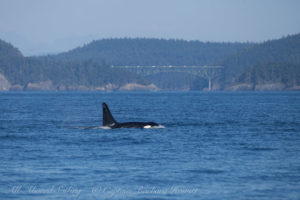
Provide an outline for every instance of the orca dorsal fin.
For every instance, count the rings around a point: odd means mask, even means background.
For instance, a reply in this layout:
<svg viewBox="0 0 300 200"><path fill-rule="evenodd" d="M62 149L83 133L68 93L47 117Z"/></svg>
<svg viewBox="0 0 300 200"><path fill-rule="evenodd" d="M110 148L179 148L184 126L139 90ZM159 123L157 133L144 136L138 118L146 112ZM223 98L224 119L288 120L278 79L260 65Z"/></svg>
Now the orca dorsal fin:
<svg viewBox="0 0 300 200"><path fill-rule="evenodd" d="M103 102L102 104L103 114L103 126L112 126L118 123L116 121L113 117L106 103Z"/></svg>

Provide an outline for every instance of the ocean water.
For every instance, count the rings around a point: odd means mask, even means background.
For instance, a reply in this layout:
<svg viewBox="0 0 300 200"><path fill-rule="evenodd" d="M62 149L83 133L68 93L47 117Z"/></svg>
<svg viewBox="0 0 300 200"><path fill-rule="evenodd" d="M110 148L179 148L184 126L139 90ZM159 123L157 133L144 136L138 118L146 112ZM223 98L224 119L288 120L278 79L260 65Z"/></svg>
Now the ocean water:
<svg viewBox="0 0 300 200"><path fill-rule="evenodd" d="M32 200L51 199L182 199L190 200L197 199L300 199L300 92L271 93L263 92L240 93L218 92L209 93L197 92L187 92L127 93L123 92L103 93L90 92L58 93L0 93L0 199L28 199ZM102 121L101 102L106 102L115 118L120 122L133 121L154 121L166 127L159 129L115 129L109 130L101 129Z"/></svg>

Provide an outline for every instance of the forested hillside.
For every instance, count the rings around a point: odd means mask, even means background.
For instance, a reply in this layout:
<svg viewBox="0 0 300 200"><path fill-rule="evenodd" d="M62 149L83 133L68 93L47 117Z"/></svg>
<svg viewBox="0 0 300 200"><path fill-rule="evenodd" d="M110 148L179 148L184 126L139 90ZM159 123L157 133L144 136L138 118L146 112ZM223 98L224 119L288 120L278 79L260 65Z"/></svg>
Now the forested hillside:
<svg viewBox="0 0 300 200"><path fill-rule="evenodd" d="M256 84L260 84L274 82L282 83L288 86L288 87L292 87L298 85L300 85L300 65L285 63L268 63L264 64L259 64L253 67L252 67L245 72L239 77L238 81L251 83L253 82Z"/></svg>
<svg viewBox="0 0 300 200"><path fill-rule="evenodd" d="M88 44L65 53L59 54L53 57L62 60L93 60L99 62L104 60L108 63L119 66L130 65L136 66L137 65L144 66L159 65L157 66L166 65L173 65L177 66L188 65L214 65L219 61L229 56L238 52L247 47L249 48L254 45L250 43L227 43L205 42L195 41L175 40L153 39L144 39L140 38L134 39L128 39L104 39L95 41Z"/></svg>
<svg viewBox="0 0 300 200"><path fill-rule="evenodd" d="M10 58L19 58L23 57L20 51L12 45L11 44L4 41L0 39L0 61L6 60Z"/></svg>
<svg viewBox="0 0 300 200"><path fill-rule="evenodd" d="M130 65L150 66L171 65L181 66L186 65L219 65L224 66L223 72L217 79L213 80L213 89L246 90L271 90L300 89L300 79L300 34L277 39L258 44L248 43L217 43L193 41L152 39L102 39L60 54L34 57L24 57L19 50L10 44L0 39L0 90L101 90L105 91L118 90L159 90L205 90L208 86L208 81L196 75L177 73L162 73L144 77L112 66L117 65L121 66Z"/></svg>
<svg viewBox="0 0 300 200"><path fill-rule="evenodd" d="M113 69L103 61L101 63L87 60L77 61L72 60L66 61L59 61L49 57L23 57L21 53L13 46L3 41L0 41L0 74L2 74L0 77L0 90L60 90L86 90L90 89L103 90L115 90L127 84L132 83L146 85L151 84L143 78L133 73L117 69Z"/></svg>
<svg viewBox="0 0 300 200"><path fill-rule="evenodd" d="M225 59L221 62L219 64L225 67L226 70L224 75L226 84L230 84L236 81L236 77L237 78L246 70L250 67L260 64L260 66L263 66L263 63L281 63L300 64L300 34L286 37L280 39L272 40L246 48L236 54Z"/></svg>
<svg viewBox="0 0 300 200"><path fill-rule="evenodd" d="M232 86L237 89L260 90L282 90L286 89L293 90L300 90L300 64L296 64L284 63L274 62L276 63L261 63L247 69L237 78L235 82L236 86Z"/></svg>

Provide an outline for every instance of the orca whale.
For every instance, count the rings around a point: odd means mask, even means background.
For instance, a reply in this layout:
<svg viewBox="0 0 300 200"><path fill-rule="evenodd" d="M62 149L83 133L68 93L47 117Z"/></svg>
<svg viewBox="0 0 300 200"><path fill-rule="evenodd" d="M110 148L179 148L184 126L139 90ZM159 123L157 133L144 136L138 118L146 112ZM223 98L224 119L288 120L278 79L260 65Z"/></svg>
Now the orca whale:
<svg viewBox="0 0 300 200"><path fill-rule="evenodd" d="M103 127L106 127L114 129L115 128L148 128L159 127L159 125L157 123L153 122L131 122L119 123L115 120L110 111L106 103L103 102L102 104L103 114Z"/></svg>

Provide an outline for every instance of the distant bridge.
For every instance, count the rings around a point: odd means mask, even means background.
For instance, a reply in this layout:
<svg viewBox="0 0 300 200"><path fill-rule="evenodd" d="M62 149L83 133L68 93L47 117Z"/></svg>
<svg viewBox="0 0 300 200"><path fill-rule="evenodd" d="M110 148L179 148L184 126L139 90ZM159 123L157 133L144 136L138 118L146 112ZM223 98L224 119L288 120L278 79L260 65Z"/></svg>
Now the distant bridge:
<svg viewBox="0 0 300 200"><path fill-rule="evenodd" d="M145 76L160 73L174 72L185 73L193 74L194 75L199 76L208 80L208 90L210 91L212 88L212 81L222 73L223 67L224 66L111 66L112 68L116 67L117 68L123 69Z"/></svg>

